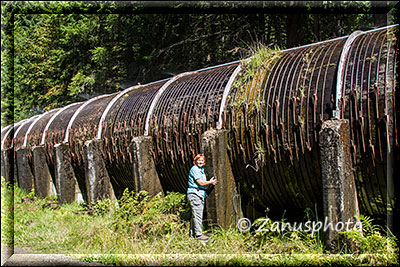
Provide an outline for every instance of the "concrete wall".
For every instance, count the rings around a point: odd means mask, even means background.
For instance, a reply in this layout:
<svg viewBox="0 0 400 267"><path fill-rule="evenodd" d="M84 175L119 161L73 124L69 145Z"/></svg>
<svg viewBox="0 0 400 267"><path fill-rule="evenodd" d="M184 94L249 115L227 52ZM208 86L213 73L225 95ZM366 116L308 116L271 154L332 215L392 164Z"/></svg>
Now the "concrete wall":
<svg viewBox="0 0 400 267"><path fill-rule="evenodd" d="M217 184L206 200L206 205L207 217L211 222L211 224L216 224L222 227L226 228L230 226L235 226L238 220L243 217L240 205L240 197L237 191L236 184L232 171L226 150L227 144L226 130L211 130L204 133L201 140L201 152L206 156L206 162L205 171L208 179L214 176L217 180Z"/></svg>
<svg viewBox="0 0 400 267"><path fill-rule="evenodd" d="M133 169L135 185L135 190L138 192L144 190L148 192L151 197L161 192L164 194L155 166L153 158L151 153L153 148L152 137L148 136L140 136L133 138L131 143L130 150L133 156Z"/></svg>
<svg viewBox="0 0 400 267"><path fill-rule="evenodd" d="M55 144L54 148L56 152L55 173L55 178L57 185L56 187L58 191L57 190L58 199L59 203L71 203L76 200L81 203L83 203L83 198L76 179L74 173L71 163L70 157L67 151L68 147L67 144L61 143L63 144Z"/></svg>
<svg viewBox="0 0 400 267"><path fill-rule="evenodd" d="M115 199L114 191L110 181L110 178L107 172L103 159L101 152L102 140L90 140L85 142L84 146L85 168L85 181L87 194L88 194L87 198L89 203L93 203L107 198L111 199Z"/></svg>
<svg viewBox="0 0 400 267"><path fill-rule="evenodd" d="M353 228L359 215L357 196L350 150L349 124L348 120L328 120L323 123L320 133L321 167L322 175L323 206L325 219L333 225L334 229L328 228L325 234L325 241L328 249L336 253L345 242L352 247L351 241L346 240L336 231L342 223L351 222Z"/></svg>
<svg viewBox="0 0 400 267"><path fill-rule="evenodd" d="M44 146L36 146L32 148L33 160L33 169L34 183L35 193L37 197L45 198L46 196L55 195L57 194L55 185L50 173L49 168L47 164Z"/></svg>
<svg viewBox="0 0 400 267"><path fill-rule="evenodd" d="M20 148L15 151L15 157L17 169L17 179L19 187L23 189L27 192L31 192L34 188L33 175L28 161L26 148Z"/></svg>

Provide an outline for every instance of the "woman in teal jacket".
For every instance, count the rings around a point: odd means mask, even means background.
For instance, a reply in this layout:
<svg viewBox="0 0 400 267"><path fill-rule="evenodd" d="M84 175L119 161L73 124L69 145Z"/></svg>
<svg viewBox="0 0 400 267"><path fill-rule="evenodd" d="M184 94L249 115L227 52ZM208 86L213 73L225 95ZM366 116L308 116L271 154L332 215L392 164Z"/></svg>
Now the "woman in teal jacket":
<svg viewBox="0 0 400 267"><path fill-rule="evenodd" d="M204 206L204 201L207 195L206 192L206 185L216 185L217 181L213 176L208 182L204 172L205 158L204 154L199 154L195 156L193 163L194 165L191 169L189 173L188 186L187 193L187 197L190 203L192 211L191 228L191 235L194 236L200 240L207 240L208 236L204 235L202 232L202 222Z"/></svg>

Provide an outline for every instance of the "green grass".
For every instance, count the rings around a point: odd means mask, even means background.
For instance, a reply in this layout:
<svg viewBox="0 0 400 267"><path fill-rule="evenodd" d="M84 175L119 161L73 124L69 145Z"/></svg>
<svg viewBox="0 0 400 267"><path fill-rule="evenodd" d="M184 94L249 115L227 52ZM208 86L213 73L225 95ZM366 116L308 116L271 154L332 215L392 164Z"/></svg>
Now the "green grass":
<svg viewBox="0 0 400 267"><path fill-rule="evenodd" d="M385 236L379 233L382 229L375 227L370 219L366 221L367 227L365 235L354 233L347 234L359 245L358 250L350 253L325 254L323 244L316 235L279 233L243 233L234 228L226 229L209 229L210 240L204 244L193 238L189 238L189 223L190 211L184 195L171 192L164 197L160 195L150 198L145 191L138 193L125 191L124 195L118 203L110 200L103 200L90 207L91 214L81 212L89 207L75 203L59 205L57 209L52 209L45 206L46 203L52 203L57 199L51 198L41 199L33 197L33 192L28 194L17 187L7 186L2 180L2 243L27 248L39 253L54 254L66 254L80 260L100 262L104 264L125 265L255 265L385 265L398 264L398 249L395 244L393 236Z"/></svg>

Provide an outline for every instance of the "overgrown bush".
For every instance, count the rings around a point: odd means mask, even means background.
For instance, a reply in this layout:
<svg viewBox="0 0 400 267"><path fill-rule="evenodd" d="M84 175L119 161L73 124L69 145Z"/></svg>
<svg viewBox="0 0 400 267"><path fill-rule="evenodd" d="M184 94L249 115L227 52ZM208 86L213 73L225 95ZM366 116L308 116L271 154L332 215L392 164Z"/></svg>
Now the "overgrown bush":
<svg viewBox="0 0 400 267"><path fill-rule="evenodd" d="M175 233L184 233L187 229L190 217L190 208L186 200L186 195L175 192L168 192L165 197L160 193L152 197L145 191L136 192L125 189L121 198L117 201L106 200L98 201L94 206L94 213L98 215L110 214L113 219L111 226L112 230L118 232L122 232L136 239L147 238L155 238L166 234Z"/></svg>
<svg viewBox="0 0 400 267"><path fill-rule="evenodd" d="M371 254L380 253L389 255L393 256L399 254L399 250L396 244L397 240L395 236L388 230L383 229L382 227L373 223L373 219L367 216L360 215L360 220L362 224L362 231L355 230L340 232L342 234L353 241L355 244L355 251L351 251L356 254Z"/></svg>

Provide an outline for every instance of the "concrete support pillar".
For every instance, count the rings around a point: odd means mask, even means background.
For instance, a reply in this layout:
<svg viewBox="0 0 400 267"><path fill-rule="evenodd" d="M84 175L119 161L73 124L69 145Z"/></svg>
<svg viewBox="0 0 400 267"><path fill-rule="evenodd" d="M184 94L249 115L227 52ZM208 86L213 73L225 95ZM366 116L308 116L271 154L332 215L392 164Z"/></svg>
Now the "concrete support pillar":
<svg viewBox="0 0 400 267"><path fill-rule="evenodd" d="M36 146L32 148L33 162L33 169L34 183L35 193L37 197L44 198L48 196L56 195L56 188L50 173L46 160L45 150L44 146Z"/></svg>
<svg viewBox="0 0 400 267"><path fill-rule="evenodd" d="M99 200L108 199L116 199L113 188L110 181L110 178L106 169L101 152L102 140L90 140L85 142L84 146L85 168L85 181L87 193L88 194L87 198L89 203L95 203Z"/></svg>
<svg viewBox="0 0 400 267"><path fill-rule="evenodd" d="M1 150L1 177L2 175L5 179L5 182L13 183L15 182L14 177L14 151L11 149L4 149L6 150Z"/></svg>
<svg viewBox="0 0 400 267"><path fill-rule="evenodd" d="M351 230L356 225L357 221L355 216L359 216L359 212L356 189L351 156L350 151L350 139L349 124L348 120L328 120L323 123L322 128L320 132L321 170L322 175L323 205L325 220L333 225L328 227L325 233L325 243L328 250L332 252L336 253L345 242L352 247L351 241L345 239L343 235L338 235L338 230L342 231L346 230L346 222Z"/></svg>
<svg viewBox="0 0 400 267"><path fill-rule="evenodd" d="M58 199L59 203L71 203L76 200L80 203L84 203L83 198L76 179L74 173L71 163L71 159L67 151L68 147L65 143L61 143L54 146L56 156L55 163L55 178L57 184L56 188L58 189Z"/></svg>
<svg viewBox="0 0 400 267"><path fill-rule="evenodd" d="M133 138L131 143L130 150L133 156L133 171L134 175L135 191L138 192L141 190L144 190L148 192L150 196L154 196L160 192L164 193L158 175L156 171L155 164L151 153L153 145L152 144L152 137L148 136L140 136Z"/></svg>
<svg viewBox="0 0 400 267"><path fill-rule="evenodd" d="M243 215L240 204L240 197L237 192L236 184L234 178L226 149L227 143L226 130L210 130L203 134L201 142L201 152L206 156L206 162L205 171L208 178L214 177L219 181L206 200L207 219L211 221L211 224L216 224L224 228L236 225L238 220L243 217Z"/></svg>
<svg viewBox="0 0 400 267"><path fill-rule="evenodd" d="M34 188L33 175L28 161L27 154L27 149L25 148L20 148L15 151L15 152L17 171L17 176L18 186L23 189L27 192L31 192Z"/></svg>

